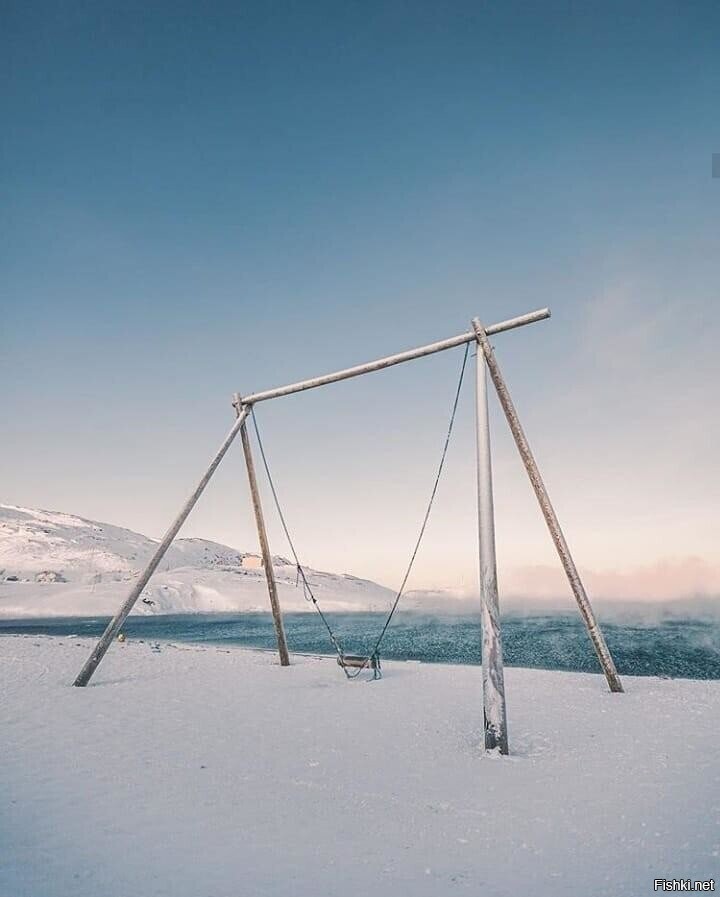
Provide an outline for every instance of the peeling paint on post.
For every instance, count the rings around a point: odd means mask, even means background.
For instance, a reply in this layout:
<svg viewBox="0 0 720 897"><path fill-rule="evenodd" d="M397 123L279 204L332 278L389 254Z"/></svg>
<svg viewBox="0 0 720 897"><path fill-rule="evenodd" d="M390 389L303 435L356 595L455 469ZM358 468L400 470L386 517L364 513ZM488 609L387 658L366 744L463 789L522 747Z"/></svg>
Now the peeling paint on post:
<svg viewBox="0 0 720 897"><path fill-rule="evenodd" d="M482 656L484 731L485 750L498 750L502 754L509 754L504 681L504 677L495 548L494 503L493 498L491 453L487 398L487 389L485 363L482 349L478 346L476 361L476 405L477 469L480 589L482 621Z"/></svg>

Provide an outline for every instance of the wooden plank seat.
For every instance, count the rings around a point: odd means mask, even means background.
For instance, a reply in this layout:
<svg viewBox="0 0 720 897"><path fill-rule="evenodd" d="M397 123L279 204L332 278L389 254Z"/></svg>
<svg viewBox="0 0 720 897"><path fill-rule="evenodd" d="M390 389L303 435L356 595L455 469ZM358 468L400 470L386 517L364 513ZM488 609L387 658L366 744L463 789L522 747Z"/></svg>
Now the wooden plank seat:
<svg viewBox="0 0 720 897"><path fill-rule="evenodd" d="M337 658L338 665L344 668L352 668L361 669L366 668L373 671L373 679L378 679L382 678L382 672L379 654L374 654L369 658L365 655L358 655L344 654Z"/></svg>

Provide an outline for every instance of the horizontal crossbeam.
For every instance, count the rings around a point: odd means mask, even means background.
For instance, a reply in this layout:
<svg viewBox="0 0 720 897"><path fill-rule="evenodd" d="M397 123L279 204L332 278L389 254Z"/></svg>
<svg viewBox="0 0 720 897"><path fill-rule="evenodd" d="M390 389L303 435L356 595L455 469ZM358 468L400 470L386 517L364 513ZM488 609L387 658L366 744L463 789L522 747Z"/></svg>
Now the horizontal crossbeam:
<svg viewBox="0 0 720 897"><path fill-rule="evenodd" d="M433 354L468 343L475 342L476 333L472 330L444 340L328 374L287 385L259 392L242 397L242 405L249 405L311 389L390 367L411 360ZM551 313L549 309L545 308L488 326L485 332L489 335L507 331L549 318Z"/></svg>

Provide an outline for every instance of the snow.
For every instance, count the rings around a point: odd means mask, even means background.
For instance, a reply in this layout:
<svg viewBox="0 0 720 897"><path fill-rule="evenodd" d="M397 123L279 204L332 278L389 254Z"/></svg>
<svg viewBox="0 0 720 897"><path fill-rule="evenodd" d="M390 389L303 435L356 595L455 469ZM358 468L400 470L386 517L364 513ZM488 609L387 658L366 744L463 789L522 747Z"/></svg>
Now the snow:
<svg viewBox="0 0 720 897"><path fill-rule="evenodd" d="M0 618L71 616L109 616L115 613L127 594L135 577L156 549L158 541L124 528L64 513L0 504ZM149 602L138 601L132 613L147 616L155 614L268 611L268 598L258 555L199 538L177 538L141 596ZM324 611L388 611L396 593L383 585L345 573L325 572L306 567L307 576ZM645 602L593 602L605 619L641 620L696 617L717 619L720 612L718 598L706 596L652 604ZM447 613L478 612L478 590L464 592L436 590L408 590L403 597L403 609ZM575 611L572 599L567 588L555 600L502 593L502 609L523 615ZM283 610L290 612L313 611L297 584L296 568L286 558L275 556L274 569Z"/></svg>
<svg viewBox="0 0 720 897"><path fill-rule="evenodd" d="M76 638L0 637L0 716L4 745L0 777L0 894L15 897L239 897L335 897L340 894L429 897L456 894L619 897L651 894L654 878L711 878L720 870L720 763L717 746L720 682L624 678L626 695L610 695L601 676L516 669L506 669L511 758L482 754L481 668L387 662L381 683L347 682L332 660L294 656L291 668L280 669L271 653L216 647L127 642L113 646L88 689L69 687L94 642Z"/></svg>
<svg viewBox="0 0 720 897"><path fill-rule="evenodd" d="M0 504L0 618L112 615L119 608L134 579L158 546L158 541L126 529L64 513ZM248 566L258 556L204 539L176 539L142 596L152 603L138 602L132 613L147 615L169 613L265 611L269 608L263 568ZM387 610L394 596L391 590L371 581L307 568L308 580L324 610ZM297 584L296 567L281 556L272 558L283 608L288 611L313 611Z"/></svg>

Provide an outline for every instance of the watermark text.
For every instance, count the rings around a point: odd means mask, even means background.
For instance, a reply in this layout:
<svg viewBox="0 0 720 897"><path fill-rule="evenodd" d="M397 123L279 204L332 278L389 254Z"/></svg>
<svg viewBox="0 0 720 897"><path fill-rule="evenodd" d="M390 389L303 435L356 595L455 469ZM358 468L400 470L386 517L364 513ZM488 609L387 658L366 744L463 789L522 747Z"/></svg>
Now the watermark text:
<svg viewBox="0 0 720 897"><path fill-rule="evenodd" d="M682 879L654 879L654 891L705 892L715 891L715 879L702 880Z"/></svg>

